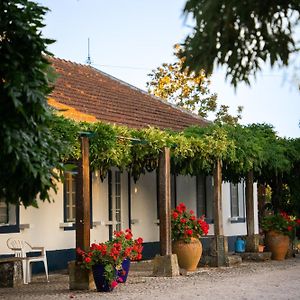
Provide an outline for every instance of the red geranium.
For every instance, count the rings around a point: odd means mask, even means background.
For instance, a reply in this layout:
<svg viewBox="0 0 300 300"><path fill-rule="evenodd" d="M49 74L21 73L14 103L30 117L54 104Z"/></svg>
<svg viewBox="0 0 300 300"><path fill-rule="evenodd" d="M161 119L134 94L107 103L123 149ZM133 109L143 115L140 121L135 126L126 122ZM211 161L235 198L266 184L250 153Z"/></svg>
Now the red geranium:
<svg viewBox="0 0 300 300"><path fill-rule="evenodd" d="M117 274L116 270L122 270L121 265L124 259L128 258L132 260L138 260L142 259L143 239L139 237L138 239L134 240L132 233L130 229L126 229L125 231L114 232L114 236L112 240L104 243L95 243L91 244L90 250L86 252L77 247L76 251L82 258L82 263L85 268L90 269L95 265L100 264L104 265L104 275L106 279L113 288L118 284Z"/></svg>
<svg viewBox="0 0 300 300"><path fill-rule="evenodd" d="M180 203L173 211L171 220L172 230L172 238L174 241L179 240L183 240L186 242L190 242L192 237L199 238L203 235L207 235L209 229L209 225L205 221L203 215L201 218L197 219L192 210L188 211L184 203Z"/></svg>
<svg viewBox="0 0 300 300"><path fill-rule="evenodd" d="M261 226L264 231L275 231L282 234L287 235L293 238L295 234L296 227L300 225L300 221L296 217L289 215L285 212L281 212L276 214L268 215L263 218Z"/></svg>

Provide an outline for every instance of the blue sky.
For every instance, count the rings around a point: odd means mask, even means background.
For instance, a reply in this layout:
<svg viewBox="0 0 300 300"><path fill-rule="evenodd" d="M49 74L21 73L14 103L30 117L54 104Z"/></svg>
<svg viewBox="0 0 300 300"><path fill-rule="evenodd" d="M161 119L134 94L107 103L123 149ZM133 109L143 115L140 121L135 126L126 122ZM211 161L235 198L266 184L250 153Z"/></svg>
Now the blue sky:
<svg viewBox="0 0 300 300"><path fill-rule="evenodd" d="M91 58L93 62L93 66L105 72L142 89L146 90L147 74L164 62L173 62L173 44L182 42L190 31L189 27L185 25L182 13L185 1L180 0L45 0L37 1L51 9L45 19L46 26L43 31L44 37L56 39L56 42L48 48L55 56L79 63L85 63L87 56L87 41L90 37ZM235 90L225 80L222 70L216 70L211 79L211 91L218 94L219 104L229 105L233 114L239 104L244 106L243 118L241 123L266 123L273 124L280 136L293 137L300 137L300 130L298 124L300 120L300 92L294 83L290 81L291 71L282 69L272 70L265 68L262 73L257 75L250 88L242 84Z"/></svg>

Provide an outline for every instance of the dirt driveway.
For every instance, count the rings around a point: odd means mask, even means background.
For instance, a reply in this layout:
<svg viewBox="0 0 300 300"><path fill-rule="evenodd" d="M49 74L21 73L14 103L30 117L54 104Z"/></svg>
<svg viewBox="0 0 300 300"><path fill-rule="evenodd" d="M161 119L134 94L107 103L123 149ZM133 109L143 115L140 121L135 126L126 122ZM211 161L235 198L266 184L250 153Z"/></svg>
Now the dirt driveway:
<svg viewBox="0 0 300 300"><path fill-rule="evenodd" d="M83 292L70 292L68 289L68 275L56 274L50 275L50 283L43 282L44 277L35 277L33 283L18 289L0 289L0 299L92 299L120 299L124 300L131 299L207 299L211 300L218 299L291 299L300 300L300 255L295 258L286 260L282 262L273 261L258 263L253 263L247 262L237 267L223 268L202 268L197 272L187 276L182 276L174 278L161 278L134 276L132 275L128 283L119 286L111 293Z"/></svg>

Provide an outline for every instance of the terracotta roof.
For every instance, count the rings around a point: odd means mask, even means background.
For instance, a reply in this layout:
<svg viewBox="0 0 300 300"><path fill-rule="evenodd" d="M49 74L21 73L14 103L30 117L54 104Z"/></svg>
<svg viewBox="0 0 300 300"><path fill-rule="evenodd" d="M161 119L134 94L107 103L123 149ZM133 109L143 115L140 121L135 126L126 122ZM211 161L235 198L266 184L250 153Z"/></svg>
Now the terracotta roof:
<svg viewBox="0 0 300 300"><path fill-rule="evenodd" d="M204 126L208 122L202 118L178 108L156 97L152 96L141 90L92 67L71 62L56 58L49 58L50 61L56 70L59 76L56 81L54 89L50 96L49 103L53 107L66 109L63 114L71 118L89 121L95 121L95 118L100 121L115 124L124 125L135 128L140 128L150 126L166 129L181 130L189 126L194 125ZM62 107L59 105L66 105Z"/></svg>

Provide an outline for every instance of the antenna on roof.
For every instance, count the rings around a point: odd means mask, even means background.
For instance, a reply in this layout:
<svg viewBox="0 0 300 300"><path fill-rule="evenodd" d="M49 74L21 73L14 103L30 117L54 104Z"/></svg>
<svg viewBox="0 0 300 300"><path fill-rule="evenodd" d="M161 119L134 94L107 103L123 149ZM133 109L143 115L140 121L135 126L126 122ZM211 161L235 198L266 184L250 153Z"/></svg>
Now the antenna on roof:
<svg viewBox="0 0 300 300"><path fill-rule="evenodd" d="M92 63L90 55L90 38L88 38L88 54L86 62L88 65L91 65Z"/></svg>

